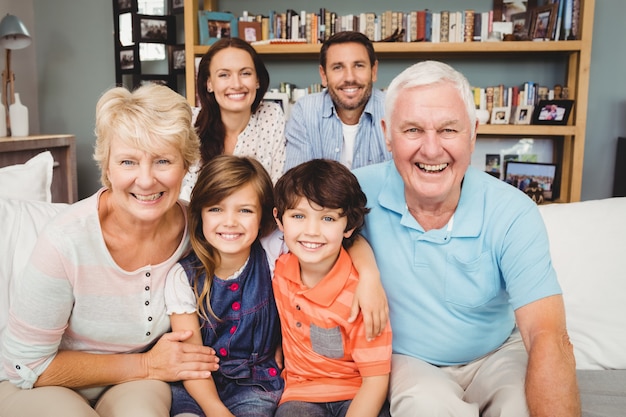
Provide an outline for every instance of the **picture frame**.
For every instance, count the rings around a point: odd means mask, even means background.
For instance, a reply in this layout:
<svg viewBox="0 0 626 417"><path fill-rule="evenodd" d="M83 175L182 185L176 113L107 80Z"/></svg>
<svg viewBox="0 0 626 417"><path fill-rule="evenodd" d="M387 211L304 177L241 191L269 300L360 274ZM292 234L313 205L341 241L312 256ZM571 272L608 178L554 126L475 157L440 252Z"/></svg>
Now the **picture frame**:
<svg viewBox="0 0 626 417"><path fill-rule="evenodd" d="M186 65L185 48L185 44L179 45L173 45L169 46L169 52L168 56L169 62L170 73L184 73Z"/></svg>
<svg viewBox="0 0 626 417"><path fill-rule="evenodd" d="M558 165L554 163L524 162L513 160L505 162L504 181L529 195L536 203L540 204L546 201L553 201L559 197L559 175ZM536 183L537 187L531 187L531 183ZM538 188L540 193L533 189Z"/></svg>
<svg viewBox="0 0 626 417"><path fill-rule="evenodd" d="M199 24L200 44L205 45L211 45L221 38L238 37L238 20L232 13L201 10L198 12Z"/></svg>
<svg viewBox="0 0 626 417"><path fill-rule="evenodd" d="M515 40L529 40L529 12L521 12L511 15L511 21L513 25L513 33Z"/></svg>
<svg viewBox="0 0 626 417"><path fill-rule="evenodd" d="M144 85L149 83L153 83L166 86L176 91L177 87L177 78L175 75L165 74L142 74L139 78L139 85Z"/></svg>
<svg viewBox="0 0 626 417"><path fill-rule="evenodd" d="M268 101L276 103L280 105L287 119L289 117L290 107L289 95L285 92L269 91L264 94L263 101Z"/></svg>
<svg viewBox="0 0 626 417"><path fill-rule="evenodd" d="M168 9L170 14L179 14L184 12L184 0L168 0Z"/></svg>
<svg viewBox="0 0 626 417"><path fill-rule="evenodd" d="M512 21L512 15L523 12L527 12L537 5L537 0L493 0L493 4L492 8L493 12L493 22L501 22L503 21L508 22Z"/></svg>
<svg viewBox="0 0 626 417"><path fill-rule="evenodd" d="M176 33L175 24L175 16L169 15L164 16L154 15L135 14L133 21L133 38L135 43L146 43L175 44Z"/></svg>
<svg viewBox="0 0 626 417"><path fill-rule="evenodd" d="M514 115L512 120L513 124L520 125L527 125L531 123L532 118L533 114L534 106L530 105L520 105L515 107Z"/></svg>
<svg viewBox="0 0 626 417"><path fill-rule="evenodd" d="M539 6L532 9L531 20L531 27L529 37L532 40L548 40L552 39L557 12L558 5L556 3L552 3L543 6Z"/></svg>
<svg viewBox="0 0 626 417"><path fill-rule="evenodd" d="M238 36L242 39L250 43L262 40L262 31L261 22L256 21L250 22L238 21Z"/></svg>
<svg viewBox="0 0 626 417"><path fill-rule="evenodd" d="M135 14L138 10L138 0L114 0L113 4L115 13L118 14L129 12L134 12Z"/></svg>
<svg viewBox="0 0 626 417"><path fill-rule="evenodd" d="M510 107L493 107L491 117L490 124L509 124L510 117L511 111Z"/></svg>
<svg viewBox="0 0 626 417"><path fill-rule="evenodd" d="M545 125L566 125L568 121L574 102L574 100L540 100L533 112L532 124Z"/></svg>
<svg viewBox="0 0 626 417"><path fill-rule="evenodd" d="M130 73L134 72L139 69L139 62L138 49L134 47L122 47L119 51L119 59L120 71L123 73Z"/></svg>

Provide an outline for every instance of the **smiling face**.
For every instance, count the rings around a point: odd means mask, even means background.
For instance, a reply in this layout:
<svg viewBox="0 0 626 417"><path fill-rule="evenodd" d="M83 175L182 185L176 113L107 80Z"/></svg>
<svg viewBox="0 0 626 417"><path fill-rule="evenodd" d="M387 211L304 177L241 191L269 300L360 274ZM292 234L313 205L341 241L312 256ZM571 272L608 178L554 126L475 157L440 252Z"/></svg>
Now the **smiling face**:
<svg viewBox="0 0 626 417"><path fill-rule="evenodd" d="M213 91L216 100L222 112L232 112L236 113L243 112L251 113L251 107L254 101L259 87L259 83L252 58L247 51L237 48L229 47L216 53L210 62L209 71L210 75L207 82L207 90Z"/></svg>
<svg viewBox="0 0 626 417"><path fill-rule="evenodd" d="M362 111L370 97L372 93L373 84L377 78L377 62L372 66L365 46L354 42L333 44L328 48L325 68L320 65L320 73L322 84L327 86L330 95L340 116L343 111Z"/></svg>
<svg viewBox="0 0 626 417"><path fill-rule="evenodd" d="M333 267L338 257L344 238L349 238L354 230L346 231L348 221L341 210L322 207L304 198L300 198L294 208L286 209L282 217L278 222L279 228L283 232L285 243L291 252L298 258L302 274L306 275L307 271L316 271L316 275L321 276L326 275Z"/></svg>
<svg viewBox="0 0 626 417"><path fill-rule="evenodd" d="M407 88L399 92L389 121L383 121L383 128L389 150L393 153L394 162L405 184L406 201L409 207L418 208L456 207L460 196L461 183L470 162L475 143L476 134L472 134L472 128L466 107L457 89L450 82L440 82L436 84Z"/></svg>
<svg viewBox="0 0 626 417"><path fill-rule="evenodd" d="M114 136L111 140L107 169L107 175L110 182L110 201L127 213L141 221L155 221L161 219L163 215L175 205L178 199L182 180L186 172L182 155L176 148L169 146L163 146L150 153L125 144Z"/></svg>
<svg viewBox="0 0 626 417"><path fill-rule="evenodd" d="M240 265L244 264L250 253L250 248L258 235L262 212L261 204L257 192L250 183L239 188L216 204L203 207L202 212L202 226L203 234L208 243L219 252L222 262L236 263Z"/></svg>

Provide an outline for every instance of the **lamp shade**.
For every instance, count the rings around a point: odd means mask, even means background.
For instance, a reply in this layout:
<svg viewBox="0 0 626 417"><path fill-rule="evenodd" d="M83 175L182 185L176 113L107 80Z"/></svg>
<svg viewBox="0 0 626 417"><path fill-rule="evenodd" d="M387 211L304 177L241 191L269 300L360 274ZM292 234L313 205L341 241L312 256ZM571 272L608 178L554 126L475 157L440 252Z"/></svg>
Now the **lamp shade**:
<svg viewBox="0 0 626 417"><path fill-rule="evenodd" d="M29 33L22 21L17 17L8 13L0 22L0 46L6 49L21 49L31 45L31 38Z"/></svg>

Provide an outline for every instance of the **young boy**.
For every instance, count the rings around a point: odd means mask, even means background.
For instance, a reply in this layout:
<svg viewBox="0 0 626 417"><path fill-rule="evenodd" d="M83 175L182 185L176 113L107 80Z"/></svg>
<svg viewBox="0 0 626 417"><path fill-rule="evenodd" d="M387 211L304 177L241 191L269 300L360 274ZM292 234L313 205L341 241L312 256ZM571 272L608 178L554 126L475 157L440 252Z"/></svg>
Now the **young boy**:
<svg viewBox="0 0 626 417"><path fill-rule="evenodd" d="M361 315L349 324L350 309L359 277L345 248L350 246L363 224L367 211L366 198L353 174L339 162L320 159L315 159L290 169L276 182L274 215L290 252L277 259L273 285L281 325L285 366L283 373L285 389L275 417L307 415L341 417L345 416L372 417L387 415L386 397L391 363L391 329L388 322L382 334L372 341L367 341Z"/></svg>

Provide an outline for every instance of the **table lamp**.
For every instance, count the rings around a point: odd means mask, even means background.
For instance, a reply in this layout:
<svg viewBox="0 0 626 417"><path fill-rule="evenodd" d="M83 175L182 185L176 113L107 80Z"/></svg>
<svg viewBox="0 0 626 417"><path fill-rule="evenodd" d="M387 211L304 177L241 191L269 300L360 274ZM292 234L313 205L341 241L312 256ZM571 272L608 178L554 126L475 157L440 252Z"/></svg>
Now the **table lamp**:
<svg viewBox="0 0 626 417"><path fill-rule="evenodd" d="M22 21L17 17L8 13L0 22L0 46L6 49L5 69L2 73L2 103L5 108L5 113L7 130L10 130L9 108L10 104L14 103L15 99L14 92L14 82L15 76L10 67L11 50L16 49L23 49L31 44L31 38L28 31Z"/></svg>

